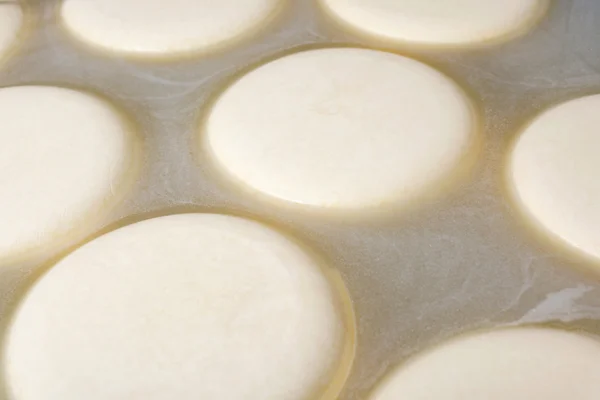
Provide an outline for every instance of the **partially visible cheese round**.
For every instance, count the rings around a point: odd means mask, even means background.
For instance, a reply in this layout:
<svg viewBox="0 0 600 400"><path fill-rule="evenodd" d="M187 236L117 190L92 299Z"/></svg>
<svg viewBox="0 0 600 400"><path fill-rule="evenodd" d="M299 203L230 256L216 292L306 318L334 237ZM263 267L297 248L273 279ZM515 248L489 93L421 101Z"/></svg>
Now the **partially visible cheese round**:
<svg viewBox="0 0 600 400"><path fill-rule="evenodd" d="M91 94L64 88L44 86L19 86L0 89L0 260L11 260L23 257L29 257L49 248L71 243L71 236L90 233L99 219L107 214L124 195L137 171L137 142L129 124L120 112L107 102Z"/></svg>
<svg viewBox="0 0 600 400"><path fill-rule="evenodd" d="M162 0L103 0L99 1L79 0L64 0L61 9L62 20L68 31L77 38L86 43L106 50L146 57L162 57L209 50L243 38L254 33L273 18L284 4L284 0L217 0L170 0L166 2Z"/></svg>
<svg viewBox="0 0 600 400"><path fill-rule="evenodd" d="M584 335L558 330L539 328L516 328L469 335L455 339L414 358L389 375L372 394L370 400L566 400L595 400L600 398L600 341Z"/></svg>
<svg viewBox="0 0 600 400"><path fill-rule="evenodd" d="M527 126L516 140L508 160L508 177L510 188L518 206L531 221L548 237L555 239L582 254L600 261L600 112L600 95L593 95L569 101L544 111Z"/></svg>
<svg viewBox="0 0 600 400"><path fill-rule="evenodd" d="M14 46L17 39L18 34L22 27L24 18L21 6L15 2L0 2L0 59Z"/></svg>
<svg viewBox="0 0 600 400"><path fill-rule="evenodd" d="M545 12L548 6L549 0L451 0L437 1L415 0L320 0L321 4L331 16L345 26L357 31L382 40L410 44L433 46L462 46L498 40L516 35L530 28Z"/></svg>
<svg viewBox="0 0 600 400"><path fill-rule="evenodd" d="M4 354L4 371L12 400L193 400L204 399L259 400L269 399L290 400L336 399L350 367L353 351L353 324L351 308L341 282L295 242L268 227L253 221L231 216L211 214L184 214L151 219L115 230L83 246L59 262L34 284L15 313L8 331Z"/></svg>

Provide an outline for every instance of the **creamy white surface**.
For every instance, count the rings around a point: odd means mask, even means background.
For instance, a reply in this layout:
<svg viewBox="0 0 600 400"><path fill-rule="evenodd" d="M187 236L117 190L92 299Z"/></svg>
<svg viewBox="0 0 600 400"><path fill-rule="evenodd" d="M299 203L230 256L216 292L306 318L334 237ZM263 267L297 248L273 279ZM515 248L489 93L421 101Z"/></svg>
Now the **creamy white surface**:
<svg viewBox="0 0 600 400"><path fill-rule="evenodd" d="M185 214L147 220L111 232L85 245L58 263L33 286L18 310L8 334L5 356L7 379L15 400L101 400L114 399L143 400L251 399L310 400L325 386L339 365L345 338L344 323L337 294L315 260L293 242L267 226L240 218L210 214Z"/></svg>
<svg viewBox="0 0 600 400"><path fill-rule="evenodd" d="M600 259L600 111L600 95L594 95L569 101L547 110L537 117L524 130L516 141L508 162L510 184L519 204L534 221L551 235L583 253Z"/></svg>
<svg viewBox="0 0 600 400"><path fill-rule="evenodd" d="M471 104L461 89L443 74L420 62L390 53L355 48L338 48L306 51L279 58L248 73L232 84L217 100L200 131L203 145L224 172L246 187L277 199L312 206L352 209L377 206L383 203L401 203L412 199L450 175L472 147L476 133L476 120Z"/></svg>
<svg viewBox="0 0 600 400"><path fill-rule="evenodd" d="M94 218L106 212L123 190L122 183L132 167L133 135L123 118L110 104L93 95L62 88L39 86L20 86L0 89L0 219L0 258L26 255L25 253L58 243L75 230L84 230L89 218Z"/></svg>
<svg viewBox="0 0 600 400"><path fill-rule="evenodd" d="M538 328L518 328L476 334L455 339L417 357L388 376L372 394L370 400L563 400L597 400L600 396L600 342L589 337L564 331Z"/></svg>
<svg viewBox="0 0 600 400"><path fill-rule="evenodd" d="M63 23L74 36L85 42L109 50L149 56L157 56L206 50L223 44L253 32L272 17L283 4L284 0L247 0L243 1L231 0L170 0L166 2L162 0L104 0L100 1L78 0L64 0L61 11Z"/></svg>
<svg viewBox="0 0 600 400"><path fill-rule="evenodd" d="M4 56L7 51L14 45L23 22L23 13L21 8L18 3L14 2L6 3L0 2L0 57Z"/></svg>
<svg viewBox="0 0 600 400"><path fill-rule="evenodd" d="M325 9L341 22L359 31L388 40L430 45L462 45L493 40L525 29L535 21L547 6L548 0L453 0L435 1L413 0L319 0Z"/></svg>

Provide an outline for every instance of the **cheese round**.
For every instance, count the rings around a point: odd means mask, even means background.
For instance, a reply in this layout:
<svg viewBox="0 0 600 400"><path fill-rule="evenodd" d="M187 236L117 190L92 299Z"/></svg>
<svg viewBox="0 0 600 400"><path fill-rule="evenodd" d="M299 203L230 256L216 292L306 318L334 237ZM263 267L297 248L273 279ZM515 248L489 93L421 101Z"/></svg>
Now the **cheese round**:
<svg viewBox="0 0 600 400"><path fill-rule="evenodd" d="M100 218L106 215L125 194L137 170L137 142L128 122L111 104L94 95L64 88L44 86L19 86L0 89L0 256L0 260L27 257L52 247L71 243L72 237L89 232Z"/></svg>
<svg viewBox="0 0 600 400"><path fill-rule="evenodd" d="M471 103L459 86L440 72L416 60L385 52L354 48L329 48L301 52L279 58L247 73L228 87L217 99L204 120L200 130L202 148L215 163L222 174L249 191L292 204L346 210L374 207L384 204L403 204L445 184L465 165L477 142L477 118Z"/></svg>
<svg viewBox="0 0 600 400"><path fill-rule="evenodd" d="M14 46L22 26L24 17L22 8L17 2L0 2L0 58L1 60L13 46Z"/></svg>
<svg viewBox="0 0 600 400"><path fill-rule="evenodd" d="M516 328L475 334L458 338L416 357L389 375L371 395L370 400L460 400L475 399L498 400L562 400L566 399L581 400L592 400L600 398L600 342L594 338L565 331L540 328Z"/></svg>
<svg viewBox="0 0 600 400"><path fill-rule="evenodd" d="M600 116L597 110L600 108L600 95L593 95L569 101L551 108L543 112L528 125L517 138L508 159L508 177L510 189L518 207L523 211L525 216L548 237L555 239L582 254L600 261L600 181L598 173L600 169Z"/></svg>
<svg viewBox="0 0 600 400"><path fill-rule="evenodd" d="M384 41L427 46L463 46L511 38L529 29L545 12L548 6L549 0L455 0L433 1L411 0L319 0L326 11L336 20L350 29Z"/></svg>
<svg viewBox="0 0 600 400"><path fill-rule="evenodd" d="M284 0L247 0L243 1L231 0L171 0L167 2L160 0L104 0L100 1L78 0L64 0L61 9L62 22L70 33L80 40L93 46L110 51L144 57L161 57L209 50L241 39L252 34L273 18L284 4Z"/></svg>
<svg viewBox="0 0 600 400"><path fill-rule="evenodd" d="M115 230L88 243L60 261L32 286L13 317L6 338L4 363L7 385L13 400L100 400L115 399L148 400L194 400L201 399L260 400L268 399L289 400L335 399L348 370L352 352L353 330L349 302L339 281L302 247L273 229L251 220L216 214L183 214L150 219Z"/></svg>

